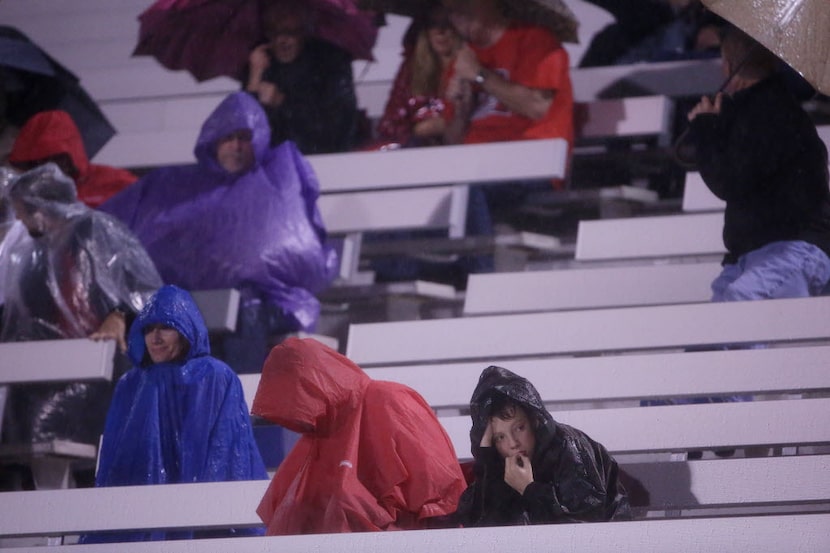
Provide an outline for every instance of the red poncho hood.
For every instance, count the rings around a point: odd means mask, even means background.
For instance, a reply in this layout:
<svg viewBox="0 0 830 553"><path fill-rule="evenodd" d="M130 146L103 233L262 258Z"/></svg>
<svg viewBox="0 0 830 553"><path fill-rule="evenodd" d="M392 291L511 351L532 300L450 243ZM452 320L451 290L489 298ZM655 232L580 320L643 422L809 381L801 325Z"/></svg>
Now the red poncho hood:
<svg viewBox="0 0 830 553"><path fill-rule="evenodd" d="M266 361L252 410L255 414L303 435L280 466L257 510L270 535L421 528L428 518L454 513L459 496L466 486L452 444L432 411L420 395L411 389L395 383L371 380L359 367L337 352L313 340L292 338L273 349Z"/></svg>
<svg viewBox="0 0 830 553"><path fill-rule="evenodd" d="M67 154L77 170L76 185L79 200L92 207L96 207L107 199L135 181L137 177L128 171L106 166L91 164L86 154L80 132L68 113L57 110L39 112L30 118L20 130L7 160L12 166L42 160L61 154Z"/></svg>

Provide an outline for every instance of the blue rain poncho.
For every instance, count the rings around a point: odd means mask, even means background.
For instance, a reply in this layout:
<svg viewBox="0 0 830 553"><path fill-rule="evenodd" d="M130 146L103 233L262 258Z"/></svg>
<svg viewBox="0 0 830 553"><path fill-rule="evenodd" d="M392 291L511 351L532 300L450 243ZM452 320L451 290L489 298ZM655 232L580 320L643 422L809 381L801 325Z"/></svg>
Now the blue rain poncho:
<svg viewBox="0 0 830 553"><path fill-rule="evenodd" d="M319 316L319 303L314 295L330 285L337 272L336 252L325 245L326 235L316 203L320 188L311 167L291 141L274 148L269 147L270 132L266 116L258 102L242 91L228 96L207 119L202 128L195 149L197 164L156 169L100 207L126 222L148 250L165 282L196 290L236 287L242 289L244 299L252 289L257 298L279 308L297 322L294 329L313 330ZM239 129L251 129L255 162L253 168L242 174L231 174L221 167L215 156L216 144L220 139Z"/></svg>
<svg viewBox="0 0 830 553"><path fill-rule="evenodd" d="M118 381L106 420L96 479L96 486L156 484L266 479L267 474L253 435L249 412L238 377L226 364L210 356L207 330L203 319L190 295L178 287L167 285L160 289L130 327L128 339L128 355L135 366ZM191 345L181 361L153 363L146 352L144 329L158 323L174 328ZM83 537L85 542L151 540L193 537L193 532L153 532L110 535L98 534ZM237 534L262 533L262 528L231 532Z"/></svg>

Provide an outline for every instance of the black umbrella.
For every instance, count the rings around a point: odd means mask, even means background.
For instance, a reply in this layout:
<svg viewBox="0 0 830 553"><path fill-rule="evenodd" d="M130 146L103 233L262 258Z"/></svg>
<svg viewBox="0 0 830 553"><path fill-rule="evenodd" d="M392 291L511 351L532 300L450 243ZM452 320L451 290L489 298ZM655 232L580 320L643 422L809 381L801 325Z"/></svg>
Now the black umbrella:
<svg viewBox="0 0 830 553"><path fill-rule="evenodd" d="M64 110L70 115L80 131L88 157L92 158L116 132L94 101L82 88L76 76L52 58L16 28L0 25L0 104L4 120L18 127L22 126L30 117L39 112L49 110Z"/></svg>

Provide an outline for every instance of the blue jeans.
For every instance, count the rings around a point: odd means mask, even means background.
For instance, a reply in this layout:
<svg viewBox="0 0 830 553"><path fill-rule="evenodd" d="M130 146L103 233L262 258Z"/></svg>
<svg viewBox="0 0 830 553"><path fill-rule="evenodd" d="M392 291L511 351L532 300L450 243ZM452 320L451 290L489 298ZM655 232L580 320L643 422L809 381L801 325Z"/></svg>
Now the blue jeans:
<svg viewBox="0 0 830 553"><path fill-rule="evenodd" d="M725 265L721 273L713 282L711 286L713 293L712 302L730 301L807 297L821 295L830 278L830 258L817 246L801 241L779 241L767 245L743 255L733 265Z"/></svg>
<svg viewBox="0 0 830 553"><path fill-rule="evenodd" d="M738 258L737 263L724 266L719 276L712 282L713 302L806 297L821 295L830 280L830 258L818 247L803 241L778 241L749 252ZM688 404L751 401L753 396L743 395L722 397L705 397L665 400L645 400L640 405ZM764 348L763 343L748 346L730 347L725 349L754 348Z"/></svg>

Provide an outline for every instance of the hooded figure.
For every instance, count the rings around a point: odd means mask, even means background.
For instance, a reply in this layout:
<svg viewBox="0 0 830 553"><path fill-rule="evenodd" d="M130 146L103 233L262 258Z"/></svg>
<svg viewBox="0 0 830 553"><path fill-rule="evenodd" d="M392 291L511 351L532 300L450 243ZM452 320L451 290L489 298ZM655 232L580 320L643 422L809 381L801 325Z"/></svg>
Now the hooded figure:
<svg viewBox="0 0 830 553"><path fill-rule="evenodd" d="M473 425L470 434L474 460L475 480L462 495L457 513L458 521L464 526L487 526L602 521L630 517L630 509L625 489L619 481L617 464L604 447L577 429L555 422L545 407L537 391L529 381L501 367L491 366L482 372L470 404ZM532 430L535 446L524 452L532 468L532 480L521 495L506 482L505 461L494 446L485 447L481 445L493 417L497 417L499 408L507 401L523 409Z"/></svg>
<svg viewBox="0 0 830 553"><path fill-rule="evenodd" d="M210 355L206 325L190 294L177 287L169 285L161 288L138 316L130 329L128 355L135 366L118 381L107 417L96 480L96 486L110 486L266 479L267 474L253 435L250 418L239 379L228 366ZM159 355L149 349L155 328L171 329L177 333L182 346L170 360L152 360ZM131 541L191 537L193 533L133 533L127 538ZM84 541L125 541L124 536L86 536ZM259 529L234 534L263 532Z"/></svg>
<svg viewBox="0 0 830 553"><path fill-rule="evenodd" d="M96 207L137 180L137 176L126 170L90 163L85 150L80 132L68 113L56 110L37 113L31 117L21 129L8 156L8 162L17 169L28 170L49 161L57 163L64 173L75 179L78 199L90 207Z"/></svg>
<svg viewBox="0 0 830 553"><path fill-rule="evenodd" d="M10 197L16 213L29 232L10 247L5 285L5 302L0 340L6 342L87 337L103 328L103 323L113 315L130 319L143 307L145 302L162 284L151 260L139 242L124 225L109 215L92 210L77 200L74 183L52 162L18 176L11 186ZM58 439L97 444L103 425L110 389L109 383L76 383L65 384L31 384L12 387L4 428L5 441L13 443L50 441Z"/></svg>
<svg viewBox="0 0 830 553"><path fill-rule="evenodd" d="M335 351L311 339L290 338L272 350L266 362L252 408L254 414L302 434L300 439L278 469L257 510L270 535L323 533L423 528L454 512L465 483L451 442L427 403L414 390L396 383L372 380L356 365Z"/></svg>
<svg viewBox="0 0 830 553"><path fill-rule="evenodd" d="M286 320L281 331L314 330L319 314L319 303L315 295L330 284L337 272L336 252L325 245L326 235L316 203L320 188L310 166L290 141L274 149L269 147L270 132L265 114L257 101L244 92L229 95L204 122L195 149L197 164L157 169L102 206L102 210L117 216L133 230L147 249L166 282L191 290L239 287L242 293L243 313L247 306L263 303ZM217 146L221 140L240 131L247 132L254 159L251 167L231 174L217 159ZM256 366L258 371L267 352L265 348Z"/></svg>

